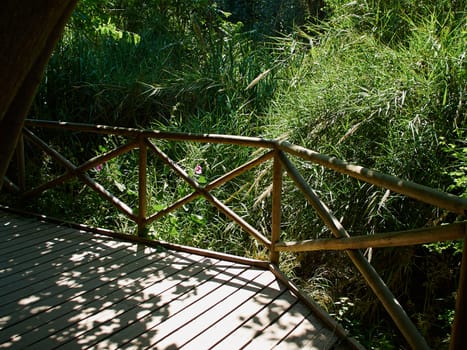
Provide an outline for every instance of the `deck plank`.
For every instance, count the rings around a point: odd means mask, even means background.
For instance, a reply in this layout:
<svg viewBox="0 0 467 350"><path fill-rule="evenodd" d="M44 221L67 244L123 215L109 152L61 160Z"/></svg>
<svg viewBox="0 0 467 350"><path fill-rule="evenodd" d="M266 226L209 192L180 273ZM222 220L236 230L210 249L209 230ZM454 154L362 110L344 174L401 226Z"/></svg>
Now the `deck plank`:
<svg viewBox="0 0 467 350"><path fill-rule="evenodd" d="M146 330L141 331L141 325L145 324L147 328L150 325L145 322L154 316L152 315L156 313L160 315L165 313L169 303L178 298L188 298L191 293L200 280L204 280L216 277L211 270L207 270L203 264L197 264L192 267L190 272L191 276L180 280L170 277L159 283L148 288L134 297L134 300L139 302L128 306L120 317L120 323L116 324L112 322L104 322L100 324L99 329L94 329L80 337L75 343L102 349L109 349L116 348L120 345L128 342L138 335ZM109 334L108 329L112 329L115 333L109 340ZM148 298L144 295L149 293L153 296ZM218 273L222 273L221 269Z"/></svg>
<svg viewBox="0 0 467 350"><path fill-rule="evenodd" d="M235 287L226 283L219 287L219 280L213 280L203 284L197 290L206 289L210 291L205 290L197 296L196 302L181 300L177 304L177 310L172 308L172 302L169 306L167 317L159 317L159 321L157 327L153 327L139 337L133 339L129 344L125 344L120 348L134 350L144 348L154 348L162 339L167 338L166 342L170 344L166 348L178 348L178 339L171 336L175 331L189 323L197 313L206 311L225 297L226 293L230 293ZM239 276L232 279L221 281L224 282L231 282L235 285L241 284L244 278L250 279L258 276L261 272L257 270L250 270L246 269ZM218 277L224 279L225 274Z"/></svg>
<svg viewBox="0 0 467 350"><path fill-rule="evenodd" d="M311 314L299 324L290 332L284 336L274 349L277 350L287 350L295 348L297 346L302 349L314 349L318 350L323 349L329 349L335 344L335 340L333 332L325 327L316 327L313 325L319 324Z"/></svg>
<svg viewBox="0 0 467 350"><path fill-rule="evenodd" d="M186 343L193 338L193 334L197 334L201 333L207 329L214 323L225 316L240 304L253 297L257 294L258 289L254 288L248 288L247 282L239 285L236 283L232 285L230 281L196 305L196 315L192 309L188 308L183 311L178 318L172 317L170 321L173 330L171 333L159 335L159 339L151 346L164 349L174 347L180 348ZM272 283L275 278L266 272L258 274L256 277L252 277L251 281L262 285ZM161 327L166 328L164 324Z"/></svg>
<svg viewBox="0 0 467 350"><path fill-rule="evenodd" d="M292 307L286 310L276 319L274 319L253 338L244 348L249 350L260 349L268 349L276 347L278 344L282 344L288 349L294 349L298 350L303 348L308 349L304 344L308 339L322 333L323 326L316 327L316 323L311 323L307 317L311 315L311 311L306 309L301 303L295 303ZM335 338L331 336L322 342L317 349L330 349L335 342ZM297 334L292 338L287 336L294 330L298 330ZM267 333L267 337L262 335Z"/></svg>
<svg viewBox="0 0 467 350"><path fill-rule="evenodd" d="M150 314L127 327L120 333L126 337L125 341L120 341L120 338L113 337L110 340L109 349L141 348L150 346L158 340L162 334L169 335L174 328L173 327L181 324L187 317L191 318L198 313L201 307L199 303L207 300L206 298L215 298L217 289L227 281L243 278L242 274L247 273L254 274L260 272L248 270L245 266L237 266L231 265L227 267L224 261L220 270L211 269L203 271L204 277L197 277L193 280L189 280L187 284L188 287L186 291L174 288L163 295ZM230 271L226 274L226 268Z"/></svg>
<svg viewBox="0 0 467 350"><path fill-rule="evenodd" d="M54 227L61 227L63 230L63 226L56 225L46 221L31 217L17 216L19 215L13 216L10 214L6 214L0 218L0 226L1 230L7 230L11 233L9 235L0 237L0 242L5 242L22 237L26 237L33 232L47 231Z"/></svg>
<svg viewBox="0 0 467 350"><path fill-rule="evenodd" d="M61 290L59 294L51 295L52 289L45 291L44 295L50 295L52 297L42 299L42 303L33 303L29 306L34 310L39 309L38 304L49 305L59 305L58 307L48 309L45 315L41 314L34 320L33 324L38 325L49 322L66 313L71 318L70 312L78 315L88 303L95 302L107 298L113 298L112 292L119 291L129 292L129 288L133 288L136 283L146 284L164 268L170 263L174 264L173 269L186 267L186 261L177 265L177 259L170 255L168 256L164 253L151 255L151 251L147 251L142 253L140 257L136 256L137 260L129 261L124 257L118 260L110 261L110 264L99 266L96 272L83 273L79 278L69 283L64 284L65 289ZM18 328L23 329L28 328L22 323ZM21 310L23 314L28 310L24 308ZM163 262L159 262L163 259L169 259ZM60 300L53 299L59 296ZM152 247L146 250L154 250ZM100 277L104 274L105 278ZM60 303L66 304L61 306Z"/></svg>
<svg viewBox="0 0 467 350"><path fill-rule="evenodd" d="M5 284L9 283L7 276L21 274L23 270L36 269L46 269L49 265L50 261L56 261L57 255L63 257L67 256L71 253L78 252L90 248L89 242L88 238L82 236L70 235L70 239L64 240L63 238L51 239L47 242L34 242L32 246L27 246L23 249L16 249L10 253L3 255L1 261L8 267L8 271L3 276L1 283Z"/></svg>
<svg viewBox="0 0 467 350"><path fill-rule="evenodd" d="M45 226L41 229L34 228L32 223L30 228L28 225L23 232L16 231L16 235L13 239L2 242L0 249L0 253L4 254L7 253L14 256L19 249L23 249L32 248L41 243L46 244L50 237L54 237L53 234L55 234L56 239L66 235L69 231L66 230L62 227L53 227L53 228ZM43 231L48 230L45 232Z"/></svg>
<svg viewBox="0 0 467 350"><path fill-rule="evenodd" d="M293 295L269 270L219 259L121 241L38 220L11 214L0 210L0 262L0 349L51 349L55 348L74 349L228 349L250 348L255 349L331 349L338 339L336 335L313 316L312 312Z"/></svg>
<svg viewBox="0 0 467 350"><path fill-rule="evenodd" d="M288 310L298 300L288 291L279 298L272 300L266 307L262 308L259 312L244 320L241 325L237 326L233 332L224 335L224 337L211 348L216 349L224 349L230 346L236 349L240 349L247 345L254 337L262 333L265 328L273 321L279 317L284 313L284 310Z"/></svg>
<svg viewBox="0 0 467 350"><path fill-rule="evenodd" d="M67 343L66 349L81 348L89 346L98 340L111 335L106 332L108 322L114 325L109 328L114 329L117 325L112 323L117 320L118 324L125 324L128 318L128 310L136 311L131 316L144 314L147 309L154 305L155 301L159 299L159 295L171 286L177 289L184 289L177 277L179 273L190 275L196 273L198 267L197 262L190 259L171 263L170 269L166 269L168 260L163 262L158 270L138 282L134 281L123 289L117 289L106 295L106 297L85 305L85 309L79 308L72 313L57 321L57 324L65 324L68 328L62 328L59 333L50 336L37 344L46 349L55 342L63 344Z"/></svg>
<svg viewBox="0 0 467 350"><path fill-rule="evenodd" d="M84 273L88 267L96 263L96 260L113 260L114 256L118 251L129 247L129 244L120 242L109 242L103 245L89 244L89 240L84 244L73 244L71 240L66 245L58 244L53 247L49 247L45 249L39 249L35 252L29 252L29 260L18 267L19 272L13 267L11 272L1 280L0 287L1 288L0 297L4 298L6 294L16 293L16 291L23 290L28 293L40 290L44 283L57 283L54 277L65 280L77 275ZM127 252L122 253L127 256ZM32 258L36 255L36 259Z"/></svg>
<svg viewBox="0 0 467 350"><path fill-rule="evenodd" d="M261 289L259 289L255 296L242 303L241 305L237 305L233 310L229 310L229 312L216 322L199 334L194 334L194 337L190 341L183 345L182 349L192 349L211 348L223 339L227 335L234 332L237 328L241 327L243 322L253 317L264 308L269 305L271 301L278 297L286 291L285 287L276 281L275 281Z"/></svg>
<svg viewBox="0 0 467 350"><path fill-rule="evenodd" d="M79 299L81 306L85 305L84 300L91 300L106 296L113 288L124 288L128 285L139 279L144 278L141 273L148 273L148 265L154 268L154 263L166 256L165 254L153 254L155 249L147 247L142 251L138 251L135 256L135 259L130 262L127 261L127 254L123 254L114 260L101 261L98 266L91 265L89 271L83 273L77 278L65 278L54 285L46 285L38 291L34 298L30 298L30 300L20 299L15 303L3 304L2 310L0 315L13 315L9 323L18 323L38 313L47 312L34 320L36 325L45 322L49 322L60 315L68 311L69 306L75 299ZM20 330L31 330L23 322L16 326ZM60 304L68 303L68 307ZM93 293L92 297L87 296L91 293ZM105 273L105 278L100 277ZM83 294L89 294L84 297Z"/></svg>
<svg viewBox="0 0 467 350"><path fill-rule="evenodd" d="M0 237L0 242L5 242L14 239L23 233L27 230L36 229L40 224L42 222L34 218L27 218L23 217L13 216L4 212L1 213L0 220L1 221L0 228L3 230L9 230L12 234L5 236Z"/></svg>

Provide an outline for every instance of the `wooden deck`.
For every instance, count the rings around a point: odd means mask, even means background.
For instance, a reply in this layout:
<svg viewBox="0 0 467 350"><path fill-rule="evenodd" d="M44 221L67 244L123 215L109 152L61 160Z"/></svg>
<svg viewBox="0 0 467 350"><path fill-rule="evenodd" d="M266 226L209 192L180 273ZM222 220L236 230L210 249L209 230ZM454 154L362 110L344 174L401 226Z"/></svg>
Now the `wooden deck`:
<svg viewBox="0 0 467 350"><path fill-rule="evenodd" d="M63 348L68 349L202 349L340 349L345 347L340 339L314 316L311 310L278 281L270 270L189 253L126 242L31 218L17 216L0 210L0 349L32 348L39 349Z"/></svg>

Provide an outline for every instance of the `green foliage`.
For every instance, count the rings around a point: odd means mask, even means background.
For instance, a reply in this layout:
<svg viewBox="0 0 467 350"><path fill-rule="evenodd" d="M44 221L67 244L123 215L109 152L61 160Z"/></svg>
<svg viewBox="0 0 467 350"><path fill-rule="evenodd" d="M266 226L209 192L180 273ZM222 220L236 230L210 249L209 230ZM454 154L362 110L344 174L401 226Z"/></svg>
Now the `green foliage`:
<svg viewBox="0 0 467 350"><path fill-rule="evenodd" d="M438 1L434 2L429 0L414 1L410 0L369 0L359 1L337 0L327 0L325 9L328 14L332 27L337 28L355 31L366 34L370 33L377 39L386 44L397 45L401 43L406 43L412 34L414 23L436 15L436 20L440 23L445 23L453 21L460 23L463 17L465 9L464 1L460 0L450 1Z"/></svg>
<svg viewBox="0 0 467 350"><path fill-rule="evenodd" d="M78 10L60 45L52 58L34 106L33 114L52 119L130 126L171 125L185 123L187 115L208 115L206 122L223 126L218 132L242 133L255 132L256 122L252 115L263 110L275 90L274 71L270 70L275 64L267 44L255 42L249 33L243 32L243 24L229 21L229 13L222 10L212 1L146 2L97 2L84 2ZM144 24L137 21L134 13L137 3L142 7L137 15L147 20ZM250 83L263 73L264 77L253 86L247 89ZM205 125L203 131L208 131L214 125ZM233 129L226 129L225 125L234 125ZM242 122L251 118L251 124Z"/></svg>
<svg viewBox="0 0 467 350"><path fill-rule="evenodd" d="M108 2L104 2L95 0L80 0L68 24L69 27L73 28L75 32L84 32L88 35L92 35L97 27L102 24L109 22L110 16L107 10L107 6L106 6Z"/></svg>
<svg viewBox="0 0 467 350"><path fill-rule="evenodd" d="M445 138L441 138L441 145L443 150L451 160L450 164L445 171L452 179L452 183L447 189L461 197L467 198L467 129L456 129L457 138L451 143L446 143Z"/></svg>
<svg viewBox="0 0 467 350"><path fill-rule="evenodd" d="M466 197L466 118L467 74L465 5L463 1L366 0L362 1L326 0L323 8L318 1L105 0L82 0L50 62L31 114L41 118L202 133L210 132L279 137L341 159ZM435 348L445 347L452 315L461 244L449 242L404 249L367 250L366 254ZM405 347L391 329L387 316L343 256L329 253L284 254L281 265L297 283L349 328L369 349ZM370 234L452 222L456 217L403 197L293 158L300 171L351 234ZM202 199L189 204L153 224L146 233L154 238L255 257L263 257L266 251ZM35 203L37 210L78 221L134 233L134 224L78 182L68 182L57 191L47 191ZM188 143L173 145L161 142L157 144L201 183L208 182L252 157L252 150L225 146ZM213 191L238 213L267 233L271 226L269 191L271 164L267 164ZM286 177L283 191L282 238L293 240L328 237L330 232ZM137 206L137 153L131 152L92 171L90 175L133 207ZM156 213L193 190L156 158L149 156L149 213ZM123 140L92 138L74 134L63 146L55 136L45 135L77 163L93 155L96 148L101 153L120 144ZM63 172L46 157L37 157L31 182ZM198 164L204 170L200 175L194 171Z"/></svg>
<svg viewBox="0 0 467 350"><path fill-rule="evenodd" d="M319 11L319 1L283 0L222 0L218 2L221 7L225 8L232 13L232 20L235 22L240 21L245 24L246 28L256 32L260 35L273 35L279 32L290 32L294 26L301 25L312 16L317 15Z"/></svg>
<svg viewBox="0 0 467 350"><path fill-rule="evenodd" d="M370 33L364 34L357 31L327 25L308 27L310 43L303 44L299 37L282 41L283 52L292 52L293 64L278 75L286 84L278 90L276 100L272 105L267 131L272 136L280 136L330 155L436 188L448 188L449 180L445 175L445 169L449 162L440 152L439 136L450 138L453 123L465 122L465 83L465 60L463 54L463 28L455 25L439 30L440 25L433 16L420 22L413 30L407 44L394 48L383 44ZM422 225L430 219L431 213L419 208L420 217L404 217L414 203L403 198L391 196L377 188L312 168L305 170L312 184L333 196L331 206L339 216L347 217L345 224L352 232L376 232L399 229L411 221L413 225ZM351 213L357 207L360 213Z"/></svg>

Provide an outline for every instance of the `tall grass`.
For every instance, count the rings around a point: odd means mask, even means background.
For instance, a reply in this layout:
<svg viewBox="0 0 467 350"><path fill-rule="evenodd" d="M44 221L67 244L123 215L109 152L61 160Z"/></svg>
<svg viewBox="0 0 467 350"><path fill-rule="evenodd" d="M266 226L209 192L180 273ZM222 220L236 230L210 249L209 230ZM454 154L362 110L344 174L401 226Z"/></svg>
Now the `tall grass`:
<svg viewBox="0 0 467 350"><path fill-rule="evenodd" d="M125 15L131 19L109 19L100 13L105 18L95 23L77 22L66 31L64 37L52 58L37 97L32 113L53 119L128 126L182 128L193 128L197 131L216 131L227 133L254 133L257 126L254 116L265 108L275 89L274 71L268 74L275 63L267 44L254 41L255 32L244 32L242 23L229 22L225 13L213 5L193 5L189 15L182 12L175 17L177 6L172 4L171 20L163 19L158 15L142 27L127 24L135 22L131 12ZM264 77L249 87L250 83L262 73ZM140 30L136 32L127 30L128 25ZM121 22L127 23L123 30L117 26ZM194 115L200 118L187 118ZM81 31L83 25L87 30Z"/></svg>
<svg viewBox="0 0 467 350"><path fill-rule="evenodd" d="M296 62L282 72L283 81L288 83L277 94L270 110L266 131L273 137L286 137L294 142L340 158L437 188L445 189L450 180L443 173L448 161L442 154L439 143L440 136L452 140L459 125L465 125L465 61L464 26L450 26L438 22L434 15L416 24L411 22L411 35L407 42L396 47L387 46L372 35L335 27L308 27L310 42L305 43L294 40L283 41L281 45L288 45L291 50L295 47L293 58ZM361 196L369 197L364 188ZM386 228L397 228L394 223ZM325 30L324 34L315 35ZM341 183L336 188L342 188Z"/></svg>
<svg viewBox="0 0 467 350"><path fill-rule="evenodd" d="M160 80L167 76L167 62L176 66L183 48L164 37L153 37L149 34L142 35L137 43L130 34L119 38L108 32L99 33L94 39L77 32L68 32L53 56L47 70L45 79L37 97L34 113L56 119L127 126L128 125L147 124L149 118L157 119L163 117L171 107L164 98L156 99L149 98L144 94L145 88L142 83L146 80Z"/></svg>
<svg viewBox="0 0 467 350"><path fill-rule="evenodd" d="M342 159L433 187L458 192L446 170L452 168L452 160L442 150L448 139L457 158L461 158L462 141L457 136L466 126L466 23L458 20L465 12L458 3L441 2L434 5L397 2L399 6L382 2L352 2L343 5L340 1L330 2L334 16L326 22L304 28L296 37L290 36L277 43L283 52L291 52L293 63L278 74L283 83L270 109L266 131L273 137L286 137L294 142ZM390 286L409 306L409 311L423 331L438 348L442 347L451 328L442 310L452 309L454 300L450 294L456 287L456 274L445 274L431 266L432 259L438 259L439 266L457 266L455 262L440 255L424 259L427 253L424 247L406 249L382 250L373 255L374 262ZM352 234L369 234L433 224L440 213L389 192L314 168L303 167L303 172ZM291 198L290 206L299 210L288 213L292 218L286 230L289 236L304 238L319 237L327 233L322 231L322 223L296 198ZM334 293L341 288L341 296L364 300L360 305L368 305L353 308L353 318L370 320L374 325L382 314L362 289L343 283L329 288ZM300 257L298 266L322 263L318 254ZM430 265L430 276L421 277L416 264ZM457 160L457 181L465 180L465 170L461 170ZM417 297L426 302L416 303ZM423 317L430 318L429 322L422 321ZM448 221L455 218L444 217Z"/></svg>

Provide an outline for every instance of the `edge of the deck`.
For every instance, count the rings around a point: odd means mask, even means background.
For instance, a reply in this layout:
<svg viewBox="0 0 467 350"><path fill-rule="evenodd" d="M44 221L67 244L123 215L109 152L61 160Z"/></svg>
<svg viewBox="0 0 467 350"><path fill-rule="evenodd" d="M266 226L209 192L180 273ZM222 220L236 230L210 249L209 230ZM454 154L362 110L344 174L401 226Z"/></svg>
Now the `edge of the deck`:
<svg viewBox="0 0 467 350"><path fill-rule="evenodd" d="M50 216L39 214L25 210L11 207L0 204L0 210L6 212L18 215L31 217L64 226L76 229L83 232L100 234L115 239L131 242L144 244L153 247L162 247L169 250L179 251L217 259L242 264L256 267L271 271L276 277L282 283L301 301L311 309L318 318L338 336L344 349L346 345L355 350L365 350L365 348L356 340L350 336L344 328L325 311L320 306L285 275L276 264L265 261L212 251L210 250L175 244L163 241L144 238L107 229L72 222ZM341 349L338 346L336 350Z"/></svg>
<svg viewBox="0 0 467 350"><path fill-rule="evenodd" d="M0 204L0 210L23 216L29 216L38 219L90 233L94 233L125 241L143 244L154 247L161 247L166 249L184 252L236 263L262 268L268 271L270 263L269 262L250 258L242 257L231 254L217 252L205 249L181 245L158 240L139 237L135 235L127 234L108 229L91 226L68 221L54 217L36 213L21 209L11 207Z"/></svg>

